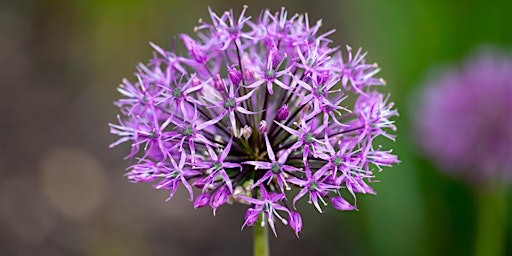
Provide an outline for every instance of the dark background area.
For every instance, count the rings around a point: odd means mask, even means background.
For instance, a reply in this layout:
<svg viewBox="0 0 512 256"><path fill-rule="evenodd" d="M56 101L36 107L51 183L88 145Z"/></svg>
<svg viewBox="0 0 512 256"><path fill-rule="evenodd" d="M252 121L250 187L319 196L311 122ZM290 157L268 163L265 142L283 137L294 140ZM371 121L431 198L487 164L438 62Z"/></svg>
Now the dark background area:
<svg viewBox="0 0 512 256"><path fill-rule="evenodd" d="M192 32L199 18L208 19L208 5L217 13L233 8L237 14L244 3L249 6L248 13L255 18L264 7L276 11L284 5L290 14L307 12L312 22L323 18L323 31L338 29L331 39L337 44L368 50L367 62L378 62L388 86L382 90L390 92L401 114L397 122L399 136L397 142L385 144L397 153L402 163L376 175L380 182L373 185L379 195L358 197L359 211L337 212L329 206L326 213L320 215L313 207L302 205L304 229L299 239L289 229L278 225L279 237L271 239L271 252L275 255L468 255L473 251L476 213L475 188L442 173L424 157L416 145L410 117L413 113L411 100L420 88L429 70L459 61L482 45L496 45L509 50L512 46L512 1L369 1L247 1L85 0L5 0L0 3L0 129L0 220L0 255L231 255L251 255L252 233L250 227L240 231L246 207L237 205L219 208L216 218L207 208L195 210L182 191L170 202L165 202L167 192L154 190L147 184L130 184L123 175L129 163L121 159L129 148L107 149L115 137L110 135L107 123L114 121L118 110L112 104L119 96L115 89L123 77L133 80L134 67L139 62L146 62L152 55L149 41L169 49L174 35ZM508 253L512 252L512 224L508 221Z"/></svg>

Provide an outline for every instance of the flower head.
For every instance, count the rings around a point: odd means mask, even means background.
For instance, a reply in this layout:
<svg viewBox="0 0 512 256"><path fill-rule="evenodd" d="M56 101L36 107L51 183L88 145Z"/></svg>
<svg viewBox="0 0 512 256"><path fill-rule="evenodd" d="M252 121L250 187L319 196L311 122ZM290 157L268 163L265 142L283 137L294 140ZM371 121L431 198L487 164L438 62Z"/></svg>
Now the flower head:
<svg viewBox="0 0 512 256"><path fill-rule="evenodd" d="M469 179L474 183L486 182L512 178L512 56L506 53L487 50L466 60L461 66L444 72L430 81L424 92L420 107L415 114L421 144L430 157L442 168L456 175Z"/></svg>
<svg viewBox="0 0 512 256"><path fill-rule="evenodd" d="M354 210L356 193L374 193L369 184L372 180L374 171L398 162L397 157L387 151L373 145L373 140L381 135L394 140L392 118L398 115L391 102L373 87L384 85L382 79L372 77L379 71L375 64L365 64L365 54L360 50L353 54L350 47L343 53L336 47L331 47L327 36L335 31L319 34L321 23L310 26L307 15L288 16L284 8L279 12L264 11L257 20L245 17L245 8L237 19L231 10L219 16L210 10L211 22L200 21L196 39L183 33L180 37L187 51L183 55L152 45L157 54L147 65L139 65L135 84L125 79L119 89L123 98L116 102L122 113L117 124L110 124L112 133L120 137L111 147L128 141L132 148L128 158L136 158L127 175L131 182L156 182L155 189L169 189L171 198L180 185L187 190L195 208L209 206L215 211L227 202L241 202L249 205L243 226L253 226L260 213L263 217L263 225L268 224L276 235L275 221L291 227L298 236L302 228L302 220L295 203L304 197L321 212L329 202L338 210ZM353 106L344 103L346 98L352 98ZM200 193L194 197L193 187L199 188ZM347 198L343 190L349 191L353 198Z"/></svg>

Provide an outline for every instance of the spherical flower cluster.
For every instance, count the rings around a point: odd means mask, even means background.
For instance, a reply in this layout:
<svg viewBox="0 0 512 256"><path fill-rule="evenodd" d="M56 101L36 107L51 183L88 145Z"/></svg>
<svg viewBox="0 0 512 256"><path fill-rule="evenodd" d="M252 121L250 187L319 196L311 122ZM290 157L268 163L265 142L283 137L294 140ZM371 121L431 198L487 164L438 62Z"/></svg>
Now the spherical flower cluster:
<svg viewBox="0 0 512 256"><path fill-rule="evenodd" d="M452 69L443 73L431 80L425 90L420 107L415 114L421 144L425 150L440 167L475 184L486 183L502 179L510 179L512 175L512 57L506 53L493 51L489 49L470 58L460 67Z"/></svg>
<svg viewBox="0 0 512 256"><path fill-rule="evenodd" d="M124 96L116 103L122 114L117 124L110 124L111 132L121 137L111 147L127 142L131 143L131 151L127 157L136 159L126 175L131 182L153 182L156 189L170 190L169 200L181 185L186 189L195 208L209 205L214 211L225 203L235 202L249 205L243 226L252 226L261 214L263 225L268 224L276 235L275 222L287 224L298 234L302 227L301 215L296 211L296 202L304 197L321 212L329 200L336 210L355 210L355 193L375 193L369 185L372 180L374 171L398 162L397 157L389 151L372 144L377 137L383 136L393 140L394 136L388 132L396 130L392 118L398 114L386 97L373 88L384 85L384 80L374 77L379 71L378 65L365 63L365 54L360 49L354 53L349 46L343 56L338 47L330 48L328 37L334 30L320 34L321 21L311 26L306 15L288 16L284 8L275 14L264 10L256 21L245 16L246 7L236 19L231 10L219 16L210 10L211 22L199 21L197 40L183 33L180 37L188 53L184 56L151 44L156 53L147 65L140 64L137 68L135 83L124 80L117 90ZM353 108L342 105L349 101Z"/></svg>

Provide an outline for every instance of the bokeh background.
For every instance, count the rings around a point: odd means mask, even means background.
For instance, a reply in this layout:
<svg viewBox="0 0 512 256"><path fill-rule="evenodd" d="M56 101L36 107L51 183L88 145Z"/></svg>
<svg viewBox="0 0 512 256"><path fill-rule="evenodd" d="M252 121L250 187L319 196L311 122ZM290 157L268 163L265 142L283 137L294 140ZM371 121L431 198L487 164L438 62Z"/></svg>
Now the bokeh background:
<svg viewBox="0 0 512 256"><path fill-rule="evenodd" d="M208 18L207 6L219 13L232 7L237 13L245 3L249 6L249 14L256 17L263 7L276 11L283 5L292 13L308 13L311 20L323 19L324 31L334 28L338 31L331 37L337 44L361 47L368 51L368 62L379 62L388 85L384 90L389 91L401 114L397 120L398 142L386 145L393 148L403 163L378 174L379 183L373 184L379 195L358 197L358 212L337 212L331 208L321 216L311 207L304 207L304 231L298 240L288 228L279 227L279 237L270 239L272 255L472 255L476 235L477 189L437 170L416 146L411 119L414 98L429 70L459 61L482 45L495 45L512 50L512 1L445 1L370 0L350 1L249 1L219 0L213 1L121 0L4 0L0 2L0 152L0 255L89 255L93 256L194 255L251 255L252 229L239 230L243 222L244 206L221 207L215 218L207 208L195 210L182 192L168 203L166 191L155 191L147 184L130 184L123 175L128 163L121 160L128 148L108 149L108 144L116 139L109 134L107 123L114 120L117 110L111 103L119 97L115 89L123 77L131 79L136 63L146 61L152 56L149 40L169 49L174 35L192 32L199 17ZM509 222L505 254L512 255L512 226Z"/></svg>

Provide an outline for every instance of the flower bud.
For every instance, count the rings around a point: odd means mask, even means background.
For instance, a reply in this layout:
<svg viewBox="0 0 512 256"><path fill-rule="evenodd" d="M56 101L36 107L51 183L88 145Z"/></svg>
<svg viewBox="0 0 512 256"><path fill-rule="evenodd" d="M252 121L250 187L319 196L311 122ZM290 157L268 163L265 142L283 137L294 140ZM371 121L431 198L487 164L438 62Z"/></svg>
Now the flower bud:
<svg viewBox="0 0 512 256"><path fill-rule="evenodd" d="M207 180L206 178L197 178L193 183L192 185L198 188L204 188L205 184L206 184ZM205 191L204 189L203 191Z"/></svg>
<svg viewBox="0 0 512 256"><path fill-rule="evenodd" d="M331 77L331 72L327 71L322 71L324 72L318 72L317 77L317 83L318 85L322 85L326 83Z"/></svg>
<svg viewBox="0 0 512 256"><path fill-rule="evenodd" d="M353 190L353 191L357 193L368 194L376 194L374 190L367 184L361 179L354 179L353 186L352 184Z"/></svg>
<svg viewBox="0 0 512 256"><path fill-rule="evenodd" d="M194 202L194 208L199 208L209 204L210 202L210 194L206 193L203 193L197 196L195 201Z"/></svg>
<svg viewBox="0 0 512 256"><path fill-rule="evenodd" d="M278 63L280 58L278 50L276 46L274 45L273 45L269 48L268 55L268 60L271 61L271 68L275 67Z"/></svg>
<svg viewBox="0 0 512 256"><path fill-rule="evenodd" d="M197 62L202 64L206 63L207 57L205 53L199 44L194 40L187 35L185 34L181 34L180 36L184 43L186 48L189 53Z"/></svg>
<svg viewBox="0 0 512 256"><path fill-rule="evenodd" d="M311 109L312 111L313 107L311 102L306 102L308 103L304 103L306 104L303 108L303 113L307 113L310 112Z"/></svg>
<svg viewBox="0 0 512 256"><path fill-rule="evenodd" d="M218 74L214 77L213 84L214 84L214 88L218 91L225 91L226 86L225 85L224 80Z"/></svg>
<svg viewBox="0 0 512 256"><path fill-rule="evenodd" d="M220 93L213 87L211 85L205 84L201 90L200 91L200 95L205 98L211 101L215 101L220 97L221 97Z"/></svg>
<svg viewBox="0 0 512 256"><path fill-rule="evenodd" d="M236 69L234 65L230 67L228 67L228 74L229 78L234 85L238 85L240 84L242 80L242 76L241 72Z"/></svg>
<svg viewBox="0 0 512 256"><path fill-rule="evenodd" d="M339 196L335 197L330 198L331 201L334 208L341 211L349 210L353 210L357 207L350 205L350 203L341 197Z"/></svg>
<svg viewBox="0 0 512 256"><path fill-rule="evenodd" d="M242 136L247 140L252 134L252 128L247 125L246 125L240 130L241 136Z"/></svg>
<svg viewBox="0 0 512 256"><path fill-rule="evenodd" d="M278 121L286 120L288 117L289 113L289 109L287 104L285 104L277 110L277 117L276 117Z"/></svg>
<svg viewBox="0 0 512 256"><path fill-rule="evenodd" d="M245 218L245 225L249 226L253 226L256 221L257 221L259 214L260 211L257 210L252 208L250 208L246 211Z"/></svg>
<svg viewBox="0 0 512 256"><path fill-rule="evenodd" d="M261 120L258 124L258 131L260 134L264 134L267 130L267 122L265 120Z"/></svg>
<svg viewBox="0 0 512 256"><path fill-rule="evenodd" d="M242 69L243 77L246 83L249 84L253 83L257 79L256 75L254 71L253 65L248 55L246 53L242 58Z"/></svg>
<svg viewBox="0 0 512 256"><path fill-rule="evenodd" d="M202 84L202 82L198 77L194 75L192 78L192 86L198 86Z"/></svg>
<svg viewBox="0 0 512 256"><path fill-rule="evenodd" d="M214 215L217 208L221 206L225 203L226 203L229 195L229 190L224 186L215 193L212 198L210 205L214 210Z"/></svg>
<svg viewBox="0 0 512 256"><path fill-rule="evenodd" d="M297 212L291 212L289 215L289 221L288 221L290 226L295 232L297 237L298 237L298 233L301 231L302 227L302 220L300 214Z"/></svg>
<svg viewBox="0 0 512 256"><path fill-rule="evenodd" d="M147 156L150 158L160 162L161 161L165 160L166 156L162 151L159 146L158 144L154 143L155 144L151 144L147 150Z"/></svg>

